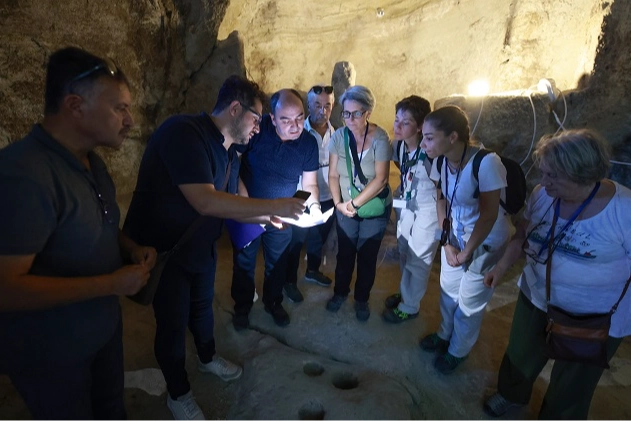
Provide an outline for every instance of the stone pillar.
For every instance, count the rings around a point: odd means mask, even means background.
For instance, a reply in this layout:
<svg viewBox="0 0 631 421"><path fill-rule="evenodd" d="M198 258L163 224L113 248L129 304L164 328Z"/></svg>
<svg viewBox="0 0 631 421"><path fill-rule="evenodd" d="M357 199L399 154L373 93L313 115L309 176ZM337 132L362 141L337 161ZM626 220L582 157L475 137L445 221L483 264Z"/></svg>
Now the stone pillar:
<svg viewBox="0 0 631 421"><path fill-rule="evenodd" d="M356 73L355 69L352 63L344 61L335 64L332 76L332 84L335 94L336 102L333 108L330 120L334 127L338 128L342 126L343 124L340 114L341 114L342 108L338 101L341 96L348 87L355 85Z"/></svg>

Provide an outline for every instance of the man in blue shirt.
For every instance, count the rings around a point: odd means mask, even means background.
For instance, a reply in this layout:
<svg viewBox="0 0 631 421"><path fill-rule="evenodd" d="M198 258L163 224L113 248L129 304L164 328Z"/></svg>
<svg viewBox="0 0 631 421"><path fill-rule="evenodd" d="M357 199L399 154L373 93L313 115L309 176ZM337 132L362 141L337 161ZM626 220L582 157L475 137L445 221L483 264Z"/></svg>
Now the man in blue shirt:
<svg viewBox="0 0 631 421"><path fill-rule="evenodd" d="M126 419L123 397L124 383L121 313L118 296L135 294L147 281L156 260L156 249L138 245L120 232L115 186L103 161L93 150L97 147L119 148L133 124L129 84L123 73L111 60L100 58L78 48L65 48L50 55L47 71L44 118L25 138L8 146L0 151L0 309L0 373L7 373L35 419Z"/></svg>
<svg viewBox="0 0 631 421"><path fill-rule="evenodd" d="M212 114L178 115L168 118L154 133L150 139L141 162L137 184L124 227L130 237L154 246L161 252L170 250L189 227L202 215L206 217L188 241L177 250L165 266L153 302L154 313L156 318L155 354L167 384L167 404L175 419L205 419L193 396L185 367L186 351L186 331L188 327L193 335L198 355L197 367L201 372L214 374L226 381L240 377L242 368L216 355L214 335L214 319L212 306L217 258L216 242L221 233L224 217L260 223L268 223L276 221L272 215L296 217L304 210L304 201L292 198L277 200L250 199L236 195L238 182L239 164L236 148L247 144L249 140L259 129L263 103L266 99L257 84L237 76L231 76L222 85Z"/></svg>
<svg viewBox="0 0 631 421"><path fill-rule="evenodd" d="M306 205L309 212L320 212L317 172L319 167L317 142L311 134L303 130L305 114L300 94L296 90L285 89L275 93L271 99L271 113L263 118L260 131L252 139L242 157L240 194L258 198L288 198L295 194L299 178L302 176L302 188L311 193ZM288 247L291 237L291 228L281 229L268 225L263 233L242 249L233 248L233 267L232 296L235 302L234 328L238 330L246 329L249 325L248 316L251 308L255 290L254 277L257 252L262 241L264 249L265 265L263 300L265 310L271 314L276 324L282 327L290 323L289 316L282 306L282 289L286 278Z"/></svg>

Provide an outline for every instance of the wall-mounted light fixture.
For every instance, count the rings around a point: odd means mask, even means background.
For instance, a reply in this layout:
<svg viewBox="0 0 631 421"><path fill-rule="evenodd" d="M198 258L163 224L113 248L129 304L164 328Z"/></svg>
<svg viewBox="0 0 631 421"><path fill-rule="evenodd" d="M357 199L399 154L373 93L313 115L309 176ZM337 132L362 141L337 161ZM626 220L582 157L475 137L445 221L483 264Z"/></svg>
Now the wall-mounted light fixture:
<svg viewBox="0 0 631 421"><path fill-rule="evenodd" d="M468 85L468 92L469 96L484 96L488 94L489 90L489 83L485 80L475 80Z"/></svg>

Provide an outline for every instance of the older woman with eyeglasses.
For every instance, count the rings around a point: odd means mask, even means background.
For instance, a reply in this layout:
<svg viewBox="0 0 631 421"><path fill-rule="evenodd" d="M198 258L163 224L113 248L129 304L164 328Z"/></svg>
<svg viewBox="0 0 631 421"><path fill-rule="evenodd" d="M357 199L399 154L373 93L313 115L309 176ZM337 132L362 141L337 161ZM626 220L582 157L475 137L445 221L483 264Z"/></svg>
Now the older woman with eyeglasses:
<svg viewBox="0 0 631 421"><path fill-rule="evenodd" d="M540 141L535 152L542 178L530 197L523 218L505 253L494 269L487 274L484 281L487 286L495 287L508 268L522 256L526 255L526 264L519 280L520 292L516 306L508 344L499 372L498 392L486 401L483 409L492 416L502 416L509 408L528 404L534 383L549 359L545 352L548 301L546 290L546 271L549 264L550 278L549 303L573 314L607 313L622 296L618 309L613 315L606 344L607 359L611 359L623 338L631 333L631 293L623 293L630 274L631 240L631 191L606 177L609 170L609 157L605 143L594 132L587 130L571 130ZM593 394L604 368L583 363L555 360L549 383L539 414L541 419L586 419Z"/></svg>
<svg viewBox="0 0 631 421"><path fill-rule="evenodd" d="M338 250L335 277L334 295L327 303L326 309L332 312L338 311L350 292L351 277L357 259L357 275L354 295L356 317L361 321L367 320L370 315L368 300L375 279L377 256L381 244L392 207L392 196L388 185L389 165L392 151L387 133L375 124L368 121L375 104L374 94L366 87L357 85L348 88L340 98L345 126L337 130L332 137L329 150L329 185L335 206L337 222ZM358 216L359 209L377 196L383 197L386 206L383 213L374 217L364 218ZM361 192L355 198L351 197L351 183Z"/></svg>

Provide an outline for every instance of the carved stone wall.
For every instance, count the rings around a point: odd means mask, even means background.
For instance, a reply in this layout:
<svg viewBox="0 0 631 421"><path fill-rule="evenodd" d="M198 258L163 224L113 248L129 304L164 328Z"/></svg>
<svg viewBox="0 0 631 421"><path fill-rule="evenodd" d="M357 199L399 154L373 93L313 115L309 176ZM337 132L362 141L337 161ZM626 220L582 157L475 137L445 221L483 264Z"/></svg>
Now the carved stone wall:
<svg viewBox="0 0 631 421"><path fill-rule="evenodd" d="M66 46L78 46L96 54L113 58L125 72L130 80L134 104L133 111L136 127L119 151L100 150L108 165L121 195L131 193L135 185L137 171L147 138L153 129L171 113L197 112L208 107L208 98L188 93L203 91L217 83L215 79L203 80L196 76L213 66L213 56L219 26L229 0L198 1L194 0L132 0L118 1L68 0L61 2L30 0L9 0L0 2L0 147L25 135L33 124L42 117L45 67L49 53ZM240 57L234 57L235 62L240 62Z"/></svg>
<svg viewBox="0 0 631 421"><path fill-rule="evenodd" d="M132 192L139 163L149 133L170 114L211 110L222 79L233 73L248 75L270 93L282 87L294 87L304 93L312 84L330 80L335 63L347 61L356 69L356 83L370 86L378 98L373 120L390 132L396 101L414 92L436 102L455 93L464 93L470 80L486 77L493 93L531 87L542 77L552 77L564 93L568 109L565 127L596 127L612 142L619 160L631 158L630 134L631 49L631 4L624 0L576 0L572 2L551 0L479 0L347 0L330 3L302 2L298 8L293 0L128 0L113 2L89 0L68 0L61 2L26 0L6 0L0 3L0 147L23 136L42 115L45 63L50 52L72 44L115 59L128 75L132 85L136 128L119 151L102 151L122 196ZM532 110L526 97L500 106L495 98L487 99L476 133L485 143L495 141L513 148L517 159L526 153L532 140ZM543 96L534 96L539 121L535 136L557 128ZM462 103L476 121L479 99ZM558 99L552 106L562 119L565 114L565 104ZM629 178L622 166L613 169L622 173L618 179Z"/></svg>

